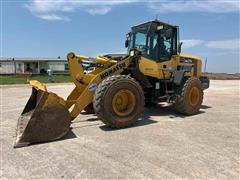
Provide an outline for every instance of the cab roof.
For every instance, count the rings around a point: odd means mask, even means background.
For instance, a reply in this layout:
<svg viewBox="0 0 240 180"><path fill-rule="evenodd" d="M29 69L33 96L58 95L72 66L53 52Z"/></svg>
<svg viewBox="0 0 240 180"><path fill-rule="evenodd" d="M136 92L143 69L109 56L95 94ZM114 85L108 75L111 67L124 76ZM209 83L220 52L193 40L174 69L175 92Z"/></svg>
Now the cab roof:
<svg viewBox="0 0 240 180"><path fill-rule="evenodd" d="M161 21L157 19L153 20L150 20L146 22L132 26L132 28L146 24L151 23L155 23L160 25L164 25L174 28L178 28L178 26L174 25Z"/></svg>

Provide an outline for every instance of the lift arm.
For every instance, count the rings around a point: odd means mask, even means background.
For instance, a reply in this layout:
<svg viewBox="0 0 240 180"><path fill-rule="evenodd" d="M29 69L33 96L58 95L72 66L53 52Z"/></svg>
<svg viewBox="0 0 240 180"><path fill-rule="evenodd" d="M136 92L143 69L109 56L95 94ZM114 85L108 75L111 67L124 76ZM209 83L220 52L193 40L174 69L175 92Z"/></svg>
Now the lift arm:
<svg viewBox="0 0 240 180"><path fill-rule="evenodd" d="M131 60L130 56L123 60L118 62L113 60L109 60L102 57L98 57L96 58L96 62L102 64L104 68L97 68L92 72L88 74L84 74L82 65L79 62L79 61L88 59L88 57L75 55L74 53L69 53L67 57L69 65L70 73L72 80L76 86L73 90L68 97L66 101L67 107L70 108L73 104L74 106L70 113L72 120L76 118L83 109L92 102L94 93L99 83L100 83L105 79L110 76L122 73L126 67L127 68L131 64Z"/></svg>

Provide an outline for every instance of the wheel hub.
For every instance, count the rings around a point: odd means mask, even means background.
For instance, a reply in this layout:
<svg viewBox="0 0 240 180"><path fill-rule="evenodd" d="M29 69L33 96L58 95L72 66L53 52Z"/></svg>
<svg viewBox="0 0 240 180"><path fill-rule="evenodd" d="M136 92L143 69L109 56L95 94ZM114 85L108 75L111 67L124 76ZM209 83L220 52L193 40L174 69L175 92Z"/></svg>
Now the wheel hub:
<svg viewBox="0 0 240 180"><path fill-rule="evenodd" d="M189 96L190 100L190 104L193 106L195 106L199 101L199 89L197 87L193 87L190 91L189 95L190 97Z"/></svg>
<svg viewBox="0 0 240 180"><path fill-rule="evenodd" d="M112 106L115 113L120 116L125 116L129 115L133 111L136 104L135 96L131 91L126 89L121 89L123 90L119 90L113 97L112 102Z"/></svg>

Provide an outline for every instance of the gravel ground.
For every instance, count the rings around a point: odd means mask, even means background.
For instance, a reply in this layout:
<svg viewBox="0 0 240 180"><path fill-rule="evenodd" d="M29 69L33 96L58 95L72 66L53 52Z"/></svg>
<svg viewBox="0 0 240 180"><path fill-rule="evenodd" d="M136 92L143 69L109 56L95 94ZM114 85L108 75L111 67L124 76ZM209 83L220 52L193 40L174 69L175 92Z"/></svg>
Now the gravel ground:
<svg viewBox="0 0 240 180"><path fill-rule="evenodd" d="M142 116L134 127L118 130L113 130L107 127L93 115L79 115L72 125L72 129L62 140L46 143L32 145L24 148L13 149L13 144L17 119L21 112L31 92L31 88L26 85L18 86L1 86L1 129L0 133L1 151L1 157L0 178L13 179L19 178L28 179L64 178L69 179L148 179L239 179L239 85L239 81L230 80L226 81L218 80L212 80L210 89L205 92L205 97L201 112L197 115L187 117L174 113L171 106L160 105L152 109L146 109ZM56 84L47 86L49 90L55 92L65 98L74 86L71 84Z"/></svg>

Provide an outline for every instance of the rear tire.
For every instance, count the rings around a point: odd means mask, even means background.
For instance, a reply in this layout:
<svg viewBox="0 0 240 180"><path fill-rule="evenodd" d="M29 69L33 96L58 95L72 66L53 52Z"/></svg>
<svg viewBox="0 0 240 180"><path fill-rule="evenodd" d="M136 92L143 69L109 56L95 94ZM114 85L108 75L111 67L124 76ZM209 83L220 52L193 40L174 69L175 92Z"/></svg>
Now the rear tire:
<svg viewBox="0 0 240 180"><path fill-rule="evenodd" d="M183 114L187 115L191 115L196 114L199 112L201 105L203 101L203 88L201 83L199 79L195 77L190 77L184 82L182 86L177 89L177 97L174 103L173 104L176 111Z"/></svg>
<svg viewBox="0 0 240 180"><path fill-rule="evenodd" d="M115 75L108 78L103 81L99 84L94 96L93 103L94 109L96 114L102 122L109 126L113 128L120 128L127 127L132 125L136 122L144 108L144 94L141 86L132 78L128 76L122 75Z"/></svg>

